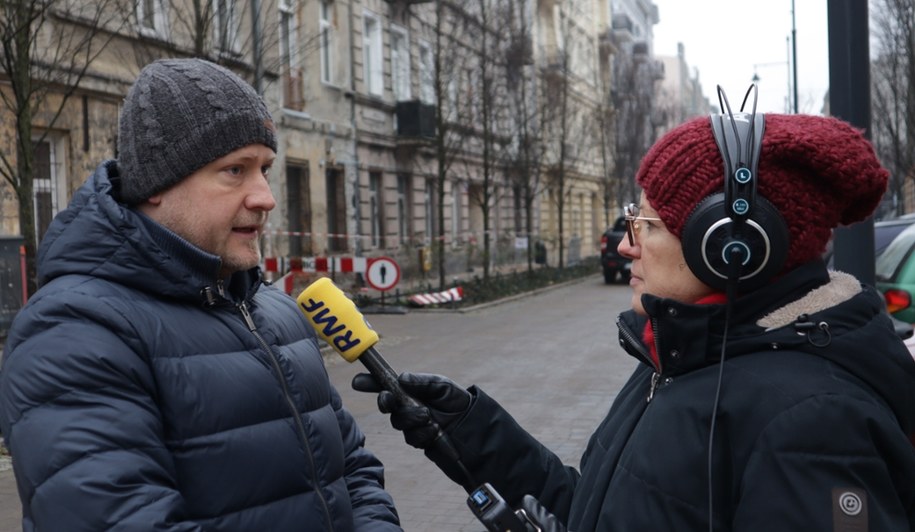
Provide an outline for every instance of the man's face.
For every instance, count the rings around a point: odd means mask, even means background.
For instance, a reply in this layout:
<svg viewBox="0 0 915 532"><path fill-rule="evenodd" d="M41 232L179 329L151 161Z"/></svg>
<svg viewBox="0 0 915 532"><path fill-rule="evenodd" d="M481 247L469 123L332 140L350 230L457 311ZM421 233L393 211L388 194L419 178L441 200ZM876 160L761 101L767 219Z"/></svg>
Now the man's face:
<svg viewBox="0 0 915 532"><path fill-rule="evenodd" d="M272 149L260 144L251 144L230 153L206 165L172 187L150 198L138 208L148 216L206 252L220 256L222 260L221 278L228 277L231 273L252 268L261 262L259 239L268 214L277 205L266 179L276 156Z"/></svg>
<svg viewBox="0 0 915 532"><path fill-rule="evenodd" d="M669 298L685 303L694 303L715 291L699 280L687 266L682 249L681 241L665 227L662 221L648 221L642 220L639 233L635 238L635 245L630 245L627 237L622 238L618 247L618 252L632 260L630 283L633 290L632 307L638 314L646 314L641 302L641 295L647 293L663 298ZM648 202L643 191L640 201L639 217L658 218L658 213Z"/></svg>

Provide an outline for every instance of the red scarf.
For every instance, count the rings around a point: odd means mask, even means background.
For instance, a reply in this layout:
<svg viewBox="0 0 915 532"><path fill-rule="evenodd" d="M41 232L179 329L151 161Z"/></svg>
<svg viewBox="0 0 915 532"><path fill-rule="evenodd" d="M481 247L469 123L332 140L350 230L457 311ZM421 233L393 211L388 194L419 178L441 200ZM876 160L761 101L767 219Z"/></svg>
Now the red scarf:
<svg viewBox="0 0 915 532"><path fill-rule="evenodd" d="M648 320L643 331L643 340L649 349L649 354L656 370L659 374L661 370L660 360L654 339L654 333L651 324L651 320ZM697 300L694 304L700 305L723 304L727 302L727 297L725 293L716 292Z"/></svg>

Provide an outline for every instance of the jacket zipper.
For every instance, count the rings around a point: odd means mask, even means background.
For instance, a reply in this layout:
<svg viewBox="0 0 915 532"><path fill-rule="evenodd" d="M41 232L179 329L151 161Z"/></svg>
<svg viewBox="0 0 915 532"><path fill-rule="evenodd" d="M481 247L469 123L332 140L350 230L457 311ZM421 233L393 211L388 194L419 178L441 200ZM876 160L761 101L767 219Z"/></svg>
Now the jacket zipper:
<svg viewBox="0 0 915 532"><path fill-rule="evenodd" d="M275 374L281 385L284 398L293 415L293 420L300 438L304 444L311 467L316 494L321 502L327 518L328 525L332 528L332 519L327 502L321 490L321 485L317 473L314 455L298 412L289 392L288 386L279 363L270 347L259 333L246 304L243 300L237 306L247 326L267 354Z"/></svg>
<svg viewBox="0 0 915 532"><path fill-rule="evenodd" d="M642 344L638 341L628 327L619 317L617 320L618 329L623 336L626 342L632 349L636 351L639 356L650 364L655 369L650 378L650 384L649 391L646 402L650 403L661 381L661 374L656 367L649 353L642 348ZM655 321L651 319L652 327L656 337L657 332L655 326Z"/></svg>

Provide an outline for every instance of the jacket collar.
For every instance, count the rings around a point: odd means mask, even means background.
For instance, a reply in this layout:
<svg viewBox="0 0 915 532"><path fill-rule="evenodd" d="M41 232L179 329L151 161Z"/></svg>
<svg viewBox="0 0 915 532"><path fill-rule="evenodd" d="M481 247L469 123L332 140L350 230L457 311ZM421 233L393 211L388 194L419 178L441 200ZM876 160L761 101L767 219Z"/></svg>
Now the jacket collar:
<svg viewBox="0 0 915 532"><path fill-rule="evenodd" d="M759 350L762 345L760 336L767 328L756 322L795 299L797 294L805 294L830 282L830 278L823 261L815 261L794 269L763 289L741 296L734 302L730 317L726 316L726 304L696 305L644 294L641 300L649 318L640 317L630 310L620 315L621 342L631 354L650 363L650 358L645 358L649 348L640 341L646 318L650 320L662 373L668 374L683 373L719 361L726 321L728 326L728 357ZM789 344L798 344L799 340L786 335ZM638 345L634 347L629 337L636 338ZM751 342L736 342L744 338L753 338ZM734 350L738 345L743 345L744 350Z"/></svg>

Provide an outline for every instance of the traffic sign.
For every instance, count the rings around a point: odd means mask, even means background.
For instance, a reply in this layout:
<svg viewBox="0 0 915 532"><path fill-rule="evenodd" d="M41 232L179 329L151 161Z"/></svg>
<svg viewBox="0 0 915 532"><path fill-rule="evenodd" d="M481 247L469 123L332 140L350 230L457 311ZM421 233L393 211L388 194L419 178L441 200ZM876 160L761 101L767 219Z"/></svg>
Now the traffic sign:
<svg viewBox="0 0 915 532"><path fill-rule="evenodd" d="M367 283L370 287L380 291L387 291L394 287L399 281L401 273L398 265L393 259L386 257L369 258L365 276Z"/></svg>

